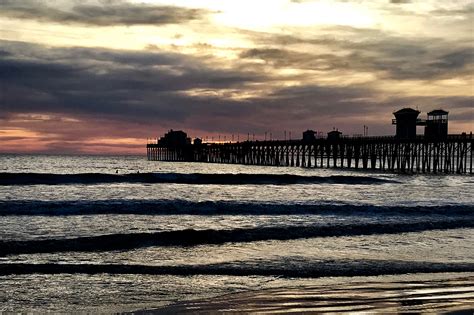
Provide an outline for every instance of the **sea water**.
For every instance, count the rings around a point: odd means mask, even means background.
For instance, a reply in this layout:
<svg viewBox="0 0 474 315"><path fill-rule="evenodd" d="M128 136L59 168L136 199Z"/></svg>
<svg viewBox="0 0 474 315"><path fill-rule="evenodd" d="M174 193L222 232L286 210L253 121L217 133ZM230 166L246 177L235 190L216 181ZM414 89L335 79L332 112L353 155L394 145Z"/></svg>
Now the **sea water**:
<svg viewBox="0 0 474 315"><path fill-rule="evenodd" d="M339 285L354 282L385 283L397 275L396 281L415 279L423 284L440 279L445 282L457 277L463 277L462 294L449 296L460 305L474 303L474 287L464 288L474 277L474 179L467 175L409 175L315 168L249 166L232 164L150 162L141 156L65 156L43 155L0 155L0 311L118 312L154 309L190 300L213 301L207 299L254 290L271 290L325 288L325 292ZM394 310L416 310L414 303ZM360 286L353 290L346 287L347 292L360 292Z"/></svg>

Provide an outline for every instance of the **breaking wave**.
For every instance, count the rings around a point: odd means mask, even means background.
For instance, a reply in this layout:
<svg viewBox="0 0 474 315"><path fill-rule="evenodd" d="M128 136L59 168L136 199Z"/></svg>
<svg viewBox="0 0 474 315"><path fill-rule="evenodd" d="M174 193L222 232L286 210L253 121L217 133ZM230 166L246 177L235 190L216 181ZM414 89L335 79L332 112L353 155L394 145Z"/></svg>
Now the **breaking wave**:
<svg viewBox="0 0 474 315"><path fill-rule="evenodd" d="M125 199L115 199L111 200L76 200L68 201L14 200L0 201L0 216L31 215L63 216L72 215L128 214L141 215L262 215L334 214L403 215L442 215L447 216L474 215L474 205L467 204L455 205L425 206L385 206L361 204L350 204L333 202L315 204L307 203L279 203L223 201L204 201L200 202L183 200L169 200L165 199L149 200Z"/></svg>
<svg viewBox="0 0 474 315"><path fill-rule="evenodd" d="M88 184L119 183L165 183L188 184L211 184L228 185L251 184L257 185L272 184L276 185L299 184L345 184L364 185L390 183L394 183L397 181L365 176L348 176L338 175L323 177L325 176L305 176L289 174L246 174L242 173L236 174L212 174L196 173L192 174L170 173L144 173L116 174L94 173L68 174L30 173L0 173L0 185L39 185Z"/></svg>
<svg viewBox="0 0 474 315"><path fill-rule="evenodd" d="M425 221L409 223L364 223L342 224L295 226L284 226L230 229L220 230L212 229L198 230L192 229L168 231L149 233L114 234L75 238L17 241L0 241L0 256L20 254L43 253L78 251L86 252L97 251L127 250L144 247L155 246L191 246L213 244L249 242L272 240L288 240L308 238L350 236L384 234L396 234L408 232L418 232L430 230L441 230L463 228L474 228L474 220L470 218L445 221Z"/></svg>
<svg viewBox="0 0 474 315"><path fill-rule="evenodd" d="M421 273L464 272L474 272L474 263L448 263L426 262L400 261L360 260L346 260L300 260L288 262L274 261L242 261L230 263L199 265L152 266L148 265L102 264L36 264L12 263L0 264L0 275L41 273L42 274L74 274L78 273L85 274L120 274L175 275L179 276L204 275L249 276L269 276L299 278L337 277L392 275L400 274Z"/></svg>

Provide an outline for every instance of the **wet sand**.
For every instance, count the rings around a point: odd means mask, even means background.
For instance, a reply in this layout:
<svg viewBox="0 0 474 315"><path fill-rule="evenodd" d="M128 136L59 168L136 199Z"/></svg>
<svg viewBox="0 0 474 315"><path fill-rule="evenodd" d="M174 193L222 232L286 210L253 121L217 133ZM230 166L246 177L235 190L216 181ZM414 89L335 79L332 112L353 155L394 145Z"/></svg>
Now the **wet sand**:
<svg viewBox="0 0 474 315"><path fill-rule="evenodd" d="M398 313L402 312L431 313L474 314L474 274L455 274L427 279L431 275L418 275L411 280L409 275L402 277L386 276L379 279L370 278L367 282L358 280L353 282L337 281L321 285L266 289L226 295L215 298L182 302L159 309L139 311L145 314L149 312L165 314L188 313L214 313L218 312L233 313L299 313L303 312L318 313L342 313L346 312L379 313Z"/></svg>

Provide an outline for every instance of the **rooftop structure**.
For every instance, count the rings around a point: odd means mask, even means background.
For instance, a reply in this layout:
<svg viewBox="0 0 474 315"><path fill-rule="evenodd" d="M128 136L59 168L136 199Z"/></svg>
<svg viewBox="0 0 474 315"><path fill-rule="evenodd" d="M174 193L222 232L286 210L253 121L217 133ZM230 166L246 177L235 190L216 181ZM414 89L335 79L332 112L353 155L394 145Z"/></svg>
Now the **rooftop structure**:
<svg viewBox="0 0 474 315"><path fill-rule="evenodd" d="M162 137L159 139L158 143L159 145L175 147L185 146L186 145L191 144L191 139L187 137L187 134L181 130L175 131L171 129L171 130Z"/></svg>
<svg viewBox="0 0 474 315"><path fill-rule="evenodd" d="M338 140L342 134L343 133L337 130L334 130L329 132L328 131L328 135L327 139L330 140Z"/></svg>
<svg viewBox="0 0 474 315"><path fill-rule="evenodd" d="M437 140L445 139L448 134L448 112L444 110L440 109L433 110L427 113L427 119L425 120L417 118L421 111L410 108L404 108L393 113L396 118L392 120L392 124L396 124L396 138L401 139L412 139L416 138L416 126L425 126L425 130L424 135L426 139Z"/></svg>
<svg viewBox="0 0 474 315"><path fill-rule="evenodd" d="M275 140L270 136L270 141L250 141L249 134L247 141L203 143L201 139L195 138L193 146L189 137L182 131L170 131L156 143L147 143L147 156L150 161L175 161L221 163L256 165L317 167L326 167L383 170L406 173L418 173L473 174L474 140L471 133L454 134L448 135L448 112L439 108L427 113L427 119L418 119L420 111L410 108L404 108L392 113L396 116L391 122L396 125L396 136L366 136L367 127L364 125L364 136L342 137L342 133L335 128L327 134L327 138L321 137L313 130L303 131L303 139L289 140ZM425 136L416 136L416 126L425 126Z"/></svg>
<svg viewBox="0 0 474 315"><path fill-rule="evenodd" d="M315 137L316 132L312 130L305 130L307 131L303 132L303 141L306 142L311 142L315 140L316 140L316 135Z"/></svg>
<svg viewBox="0 0 474 315"><path fill-rule="evenodd" d="M396 137L400 139L411 139L416 138L416 127L418 122L419 124L418 116L420 113L420 111L410 108L404 108L393 113L396 118L392 120L392 124L396 124Z"/></svg>
<svg viewBox="0 0 474 315"><path fill-rule="evenodd" d="M427 114L427 119L425 125L425 138L430 139L445 139L448 134L448 112L441 109L437 109L432 111Z"/></svg>

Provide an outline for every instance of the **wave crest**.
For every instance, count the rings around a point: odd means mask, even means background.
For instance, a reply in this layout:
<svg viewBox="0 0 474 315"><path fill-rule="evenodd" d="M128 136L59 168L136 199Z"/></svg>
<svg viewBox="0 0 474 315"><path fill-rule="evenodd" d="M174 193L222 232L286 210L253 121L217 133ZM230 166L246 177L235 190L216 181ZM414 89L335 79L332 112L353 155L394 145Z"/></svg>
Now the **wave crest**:
<svg viewBox="0 0 474 315"><path fill-rule="evenodd" d="M300 278L336 277L392 275L398 274L421 273L462 272L474 272L474 263L447 263L400 261L358 260L343 260L296 261L290 264L277 261L242 262L200 265L155 266L145 265L107 264L39 264L10 263L0 264L0 275L17 274L30 274L34 273L53 274L68 273L97 274L101 273L114 274L137 274L186 276L195 275L256 276L270 276Z"/></svg>
<svg viewBox="0 0 474 315"><path fill-rule="evenodd" d="M157 183L196 184L243 185L247 184L258 185L263 185L270 184L277 185L300 184L342 184L365 185L389 183L396 183L396 181L366 176L349 176L343 175L325 176L307 176L288 174L247 174L243 173L235 174L214 174L194 173L190 174L172 173L142 173L118 174L92 173L70 174L28 173L0 173L0 185L53 185L76 184L93 184L116 183Z"/></svg>
<svg viewBox="0 0 474 315"><path fill-rule="evenodd" d="M205 201L199 202L176 199L178 200L156 199L152 200L115 199L111 200L80 200L52 201L30 200L18 200L0 201L0 216L33 215L61 216L74 215L128 214L141 215L264 215L332 214L349 215L355 214L370 215L415 215L420 216L440 215L447 216L474 215L474 205L461 204L457 205L423 206L386 206L337 203L287 203L219 201Z"/></svg>
<svg viewBox="0 0 474 315"><path fill-rule="evenodd" d="M408 223L365 223L297 226L288 226L245 228L222 230L211 229L201 230L192 229L146 233L114 234L64 239L31 240L23 241L0 241L0 256L20 254L43 253L78 251L86 252L95 251L129 250L136 248L152 246L190 246L216 244L278 240L282 241L287 240L322 237L333 237L384 234L396 234L410 232L418 232L430 230L441 230L463 228L474 228L474 222L473 218L447 221L431 221Z"/></svg>

